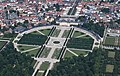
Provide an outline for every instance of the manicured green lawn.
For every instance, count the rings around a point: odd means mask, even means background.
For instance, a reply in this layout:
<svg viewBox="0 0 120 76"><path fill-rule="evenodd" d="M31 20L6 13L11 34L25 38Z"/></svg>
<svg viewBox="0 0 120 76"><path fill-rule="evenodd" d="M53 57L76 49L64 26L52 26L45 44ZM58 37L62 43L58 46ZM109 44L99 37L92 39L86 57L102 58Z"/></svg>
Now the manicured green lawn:
<svg viewBox="0 0 120 76"><path fill-rule="evenodd" d="M2 37L5 38L14 38L19 34L13 34L9 33L7 34L6 34Z"/></svg>
<svg viewBox="0 0 120 76"><path fill-rule="evenodd" d="M0 40L10 40L10 38L4 38L0 36Z"/></svg>
<svg viewBox="0 0 120 76"><path fill-rule="evenodd" d="M58 37L59 34L61 30L59 29L55 29L55 30L52 35L54 37Z"/></svg>
<svg viewBox="0 0 120 76"><path fill-rule="evenodd" d="M115 41L115 37L106 37L106 39L105 39L103 44L106 45L113 45L114 47Z"/></svg>
<svg viewBox="0 0 120 76"><path fill-rule="evenodd" d="M59 57L61 50L61 49L56 48L53 54L52 58L58 59L57 58Z"/></svg>
<svg viewBox="0 0 120 76"><path fill-rule="evenodd" d="M35 75L38 76L43 76L43 73L39 72Z"/></svg>
<svg viewBox="0 0 120 76"><path fill-rule="evenodd" d="M120 46L120 36L118 39L118 46Z"/></svg>
<svg viewBox="0 0 120 76"><path fill-rule="evenodd" d="M106 72L112 73L114 68L114 65L107 64L106 67Z"/></svg>
<svg viewBox="0 0 120 76"><path fill-rule="evenodd" d="M74 56L76 56L68 51L67 50L65 54L64 57L65 58L70 58Z"/></svg>
<svg viewBox="0 0 120 76"><path fill-rule="evenodd" d="M72 38L68 40L67 47L68 48L81 49L92 50L93 42L94 44L94 39L86 37L81 37L79 38Z"/></svg>
<svg viewBox="0 0 120 76"><path fill-rule="evenodd" d="M95 45L99 45L99 43L95 43Z"/></svg>
<svg viewBox="0 0 120 76"><path fill-rule="evenodd" d="M89 35L87 35L83 37L91 38Z"/></svg>
<svg viewBox="0 0 120 76"><path fill-rule="evenodd" d="M109 51L108 52L108 57L114 58L115 56L115 52Z"/></svg>
<svg viewBox="0 0 120 76"><path fill-rule="evenodd" d="M46 35L46 36L50 33L51 29L44 29L42 30L38 30L41 32Z"/></svg>
<svg viewBox="0 0 120 76"><path fill-rule="evenodd" d="M93 1L94 0L81 0L85 2Z"/></svg>
<svg viewBox="0 0 120 76"><path fill-rule="evenodd" d="M71 50L70 48L70 50L78 55L85 55L89 52L82 50Z"/></svg>
<svg viewBox="0 0 120 76"><path fill-rule="evenodd" d="M48 37L44 35L30 34L31 33L27 34L24 34L22 38L18 41L18 44L22 44L35 45L43 45L47 39Z"/></svg>
<svg viewBox="0 0 120 76"><path fill-rule="evenodd" d="M50 64L50 63L46 61L47 62L43 62L40 67L40 70L44 71L47 70Z"/></svg>
<svg viewBox="0 0 120 76"><path fill-rule="evenodd" d="M37 31L33 31L35 32L31 32L31 34L41 35L42 34Z"/></svg>
<svg viewBox="0 0 120 76"><path fill-rule="evenodd" d="M31 49L36 48L35 46L25 46L19 45L18 48L20 51L23 51Z"/></svg>
<svg viewBox="0 0 120 76"><path fill-rule="evenodd" d="M41 54L40 58L41 57L42 57L46 58L48 55L51 49L52 48L45 48Z"/></svg>
<svg viewBox="0 0 120 76"><path fill-rule="evenodd" d="M5 46L7 42L5 41L0 41L0 49L1 49Z"/></svg>
<svg viewBox="0 0 120 76"><path fill-rule="evenodd" d="M108 37L107 36L103 43L103 44L108 46L111 45L111 46L120 46L120 37L112 37L112 36L108 36ZM117 41L118 40L118 41ZM116 43L117 42L117 43Z"/></svg>
<svg viewBox="0 0 120 76"><path fill-rule="evenodd" d="M106 46L120 46L120 37L113 37L113 36L109 36L105 38L104 42L103 42L104 45L106 45ZM118 40L118 41L117 41ZM117 43L116 43L117 42Z"/></svg>
<svg viewBox="0 0 120 76"><path fill-rule="evenodd" d="M36 56L36 55L39 50L40 49L34 49L36 50L31 50L33 51L28 52L28 55L35 56Z"/></svg>
<svg viewBox="0 0 120 76"><path fill-rule="evenodd" d="M34 60L31 65L34 66L36 62L36 60Z"/></svg>
<svg viewBox="0 0 120 76"><path fill-rule="evenodd" d="M68 35L70 30L65 30L62 36L62 38L66 38Z"/></svg>
<svg viewBox="0 0 120 76"><path fill-rule="evenodd" d="M79 36L84 35L84 33L77 31L75 31L73 35L73 37L75 37Z"/></svg>

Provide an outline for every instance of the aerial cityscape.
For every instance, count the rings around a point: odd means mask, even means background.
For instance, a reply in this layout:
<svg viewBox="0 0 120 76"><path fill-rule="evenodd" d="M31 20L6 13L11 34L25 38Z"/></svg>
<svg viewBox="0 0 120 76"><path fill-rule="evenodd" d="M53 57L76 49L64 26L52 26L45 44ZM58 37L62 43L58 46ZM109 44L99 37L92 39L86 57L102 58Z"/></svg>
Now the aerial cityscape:
<svg viewBox="0 0 120 76"><path fill-rule="evenodd" d="M120 0L0 0L0 76L120 76Z"/></svg>

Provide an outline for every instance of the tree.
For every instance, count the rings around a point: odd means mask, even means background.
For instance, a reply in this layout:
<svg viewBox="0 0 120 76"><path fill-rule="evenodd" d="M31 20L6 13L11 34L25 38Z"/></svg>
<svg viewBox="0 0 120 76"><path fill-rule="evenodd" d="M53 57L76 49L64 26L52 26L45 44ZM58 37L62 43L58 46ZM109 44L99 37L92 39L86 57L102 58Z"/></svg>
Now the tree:
<svg viewBox="0 0 120 76"><path fill-rule="evenodd" d="M26 56L26 54L22 54L16 51L16 50L11 42L6 46L5 50L4 48L0 54L0 76L31 76L33 72L33 66L32 68L31 64L33 60L30 56Z"/></svg>
<svg viewBox="0 0 120 76"><path fill-rule="evenodd" d="M102 53L102 49L95 49L94 48L93 53L88 53L90 54L86 57L81 56L77 57L69 58L61 60L60 63L57 63L56 67L55 67L49 72L48 76L100 76L100 70L102 69L99 69L101 64L102 56L101 58ZM95 71L96 69L97 71L97 72ZM96 65L98 66L95 66Z"/></svg>

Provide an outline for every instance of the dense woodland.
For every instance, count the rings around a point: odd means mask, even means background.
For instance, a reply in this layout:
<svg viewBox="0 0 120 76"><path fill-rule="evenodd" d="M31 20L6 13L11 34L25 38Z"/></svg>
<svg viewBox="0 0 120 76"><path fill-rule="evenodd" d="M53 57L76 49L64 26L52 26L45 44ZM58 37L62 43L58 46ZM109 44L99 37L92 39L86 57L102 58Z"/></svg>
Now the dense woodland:
<svg viewBox="0 0 120 76"><path fill-rule="evenodd" d="M60 63L57 63L53 70L51 70L48 76L99 76L100 74L102 69L100 69L101 67L102 53L101 49L96 49L86 57L80 57L82 56L76 57L75 57L67 59L61 60Z"/></svg>
<svg viewBox="0 0 120 76"><path fill-rule="evenodd" d="M112 50L100 49L102 48L98 49L95 48L92 53L88 53L90 54L86 57L80 57L82 56L77 57L69 58L61 60L59 64L58 62L55 67L51 70L48 76L119 76L120 74L120 51L118 50ZM106 72L106 65L109 65L107 64L114 65L114 68L112 73L108 72ZM112 51L116 53L115 56L115 58L108 57L108 51Z"/></svg>
<svg viewBox="0 0 120 76"><path fill-rule="evenodd" d="M102 37L103 37L105 27L102 25L102 26L98 23L94 24L96 23L93 23L93 21L88 22L90 23L84 23L82 27L87 29L88 30L93 31L98 34Z"/></svg>
<svg viewBox="0 0 120 76"><path fill-rule="evenodd" d="M20 54L22 53L17 52L12 43L9 43L9 45L7 45L5 49L2 49L4 50L0 52L0 76L31 76L33 72L33 67L32 69L33 66L31 64L33 60L30 56L26 56L25 54Z"/></svg>

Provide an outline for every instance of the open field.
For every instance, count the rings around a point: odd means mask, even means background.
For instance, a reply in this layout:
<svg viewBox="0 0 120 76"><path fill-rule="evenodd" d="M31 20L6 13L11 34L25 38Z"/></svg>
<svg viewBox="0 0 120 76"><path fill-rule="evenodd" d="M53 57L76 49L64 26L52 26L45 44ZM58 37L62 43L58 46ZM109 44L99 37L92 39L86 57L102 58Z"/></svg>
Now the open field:
<svg viewBox="0 0 120 76"><path fill-rule="evenodd" d="M50 33L51 29L45 29L43 30L38 30L41 32L46 35L46 36Z"/></svg>

